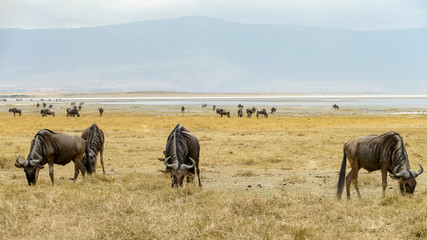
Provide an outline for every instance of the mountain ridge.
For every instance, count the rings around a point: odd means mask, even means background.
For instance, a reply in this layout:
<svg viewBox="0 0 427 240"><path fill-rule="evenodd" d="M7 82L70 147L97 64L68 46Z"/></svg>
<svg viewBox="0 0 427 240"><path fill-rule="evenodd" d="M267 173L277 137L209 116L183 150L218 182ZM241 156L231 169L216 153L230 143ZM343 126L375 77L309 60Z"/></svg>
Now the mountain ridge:
<svg viewBox="0 0 427 240"><path fill-rule="evenodd" d="M427 87L427 48L424 43L427 38L427 28L399 30L361 31L309 27L290 25L244 24L204 17L186 17L167 20L156 20L85 28L28 30L12 29L0 29L0 91L9 91L13 89L37 89L42 87L73 91L145 90L184 91L207 92L211 91L228 92L242 91L246 92L278 90L282 92L297 91L372 91L387 92L399 90L410 91Z"/></svg>

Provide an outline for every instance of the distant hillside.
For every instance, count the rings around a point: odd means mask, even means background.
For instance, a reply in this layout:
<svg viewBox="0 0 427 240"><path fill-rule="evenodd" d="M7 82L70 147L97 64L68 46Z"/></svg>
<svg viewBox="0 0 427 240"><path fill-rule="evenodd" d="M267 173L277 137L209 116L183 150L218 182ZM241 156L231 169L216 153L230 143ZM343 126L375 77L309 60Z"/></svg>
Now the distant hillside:
<svg viewBox="0 0 427 240"><path fill-rule="evenodd" d="M354 31L282 25L241 24L204 17L184 17L178 19L142 22L90 28L34 30L0 29L0 91L26 90L37 91L59 90L64 91L108 91L115 90L231 92L343 91L416 91L427 90L427 28L422 29L375 31Z"/></svg>

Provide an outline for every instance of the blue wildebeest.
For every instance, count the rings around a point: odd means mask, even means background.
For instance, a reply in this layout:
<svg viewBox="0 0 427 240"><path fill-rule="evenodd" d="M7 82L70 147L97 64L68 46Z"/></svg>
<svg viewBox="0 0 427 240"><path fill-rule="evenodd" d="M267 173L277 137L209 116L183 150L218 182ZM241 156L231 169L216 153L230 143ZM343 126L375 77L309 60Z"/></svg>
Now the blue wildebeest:
<svg viewBox="0 0 427 240"><path fill-rule="evenodd" d="M276 113L277 109L274 107L272 107L271 110L271 114L272 114Z"/></svg>
<svg viewBox="0 0 427 240"><path fill-rule="evenodd" d="M416 177L420 175L424 170L420 164L421 171L410 170L409 161L402 137L397 132L388 132L380 136L376 135L355 137L344 144L344 154L340 171L337 189L337 198L340 199L344 188L344 179L346 183L347 198L350 199L350 186L352 181L354 181L355 188L359 198L361 198L358 186L358 173L361 167L371 172L372 171L381 170L382 176L382 195L384 198L387 185L387 170L390 174L390 177L399 181L399 185L401 194L407 193L412 194L416 186ZM351 166L351 170L345 178L347 158Z"/></svg>
<svg viewBox="0 0 427 240"><path fill-rule="evenodd" d="M92 174L92 172L96 172L96 163L98 152L100 155L100 160L104 176L106 174L104 166L103 155L104 139L104 134L102 130L94 123L92 126L84 130L81 136L82 139L86 140L87 151L88 155L84 154L83 157L88 174Z"/></svg>
<svg viewBox="0 0 427 240"><path fill-rule="evenodd" d="M99 111L100 117L104 116L103 115L104 109L102 107L98 109Z"/></svg>
<svg viewBox="0 0 427 240"><path fill-rule="evenodd" d="M185 107L183 105L181 108L181 112L182 114L185 110Z"/></svg>
<svg viewBox="0 0 427 240"><path fill-rule="evenodd" d="M206 109L207 107L207 103L201 105L202 109Z"/></svg>
<svg viewBox="0 0 427 240"><path fill-rule="evenodd" d="M222 119L223 114L224 115L226 115L229 119L230 117L230 112L220 108L218 108L217 110L216 108L216 113L220 115Z"/></svg>
<svg viewBox="0 0 427 240"><path fill-rule="evenodd" d="M74 116L80 117L79 111L78 110L76 106L72 107L74 108L67 108L67 117L71 116L72 117L76 117Z"/></svg>
<svg viewBox="0 0 427 240"><path fill-rule="evenodd" d="M26 160L24 161L19 161L20 154L16 160L15 166L19 168L23 168L29 185L35 185L38 177L39 171L47 163L49 167L49 175L51 179L52 185L54 185L54 164L65 165L72 161L75 163L75 172L73 180L76 180L80 170L83 176L85 175L86 169L82 161L82 157L86 150L86 141L78 136L62 133L55 133L47 129L43 129L37 133L31 143L30 151Z"/></svg>
<svg viewBox="0 0 427 240"><path fill-rule="evenodd" d="M243 117L243 110L244 109L240 108L238 110L238 117Z"/></svg>
<svg viewBox="0 0 427 240"><path fill-rule="evenodd" d="M20 117L22 112L20 109L14 108L9 108L9 113L12 112L13 112L15 118L15 114L18 113Z"/></svg>
<svg viewBox="0 0 427 240"><path fill-rule="evenodd" d="M259 110L261 111L256 111L256 117L259 118L259 115L263 115L263 117L268 118L268 114L266 110L267 109L262 108L264 109Z"/></svg>
<svg viewBox="0 0 427 240"><path fill-rule="evenodd" d="M333 107L334 110L339 110L339 106L336 104L334 104Z"/></svg>
<svg viewBox="0 0 427 240"><path fill-rule="evenodd" d="M251 118L252 114L255 113L256 109L254 106L252 109L248 108L246 109L247 117L247 118Z"/></svg>
<svg viewBox="0 0 427 240"><path fill-rule="evenodd" d="M199 159L200 146L198 141L196 137L189 131L180 124L178 124L170 134L167 140L166 149L164 152L165 158L164 163L171 171L172 187L182 186L183 182L185 176L187 176L187 183L193 180L194 174L197 173L198 180L200 188L202 186L200 178Z"/></svg>
<svg viewBox="0 0 427 240"><path fill-rule="evenodd" d="M51 109L41 109L40 112L43 118L44 117L48 115L53 115L51 116L55 117L55 112L50 110Z"/></svg>

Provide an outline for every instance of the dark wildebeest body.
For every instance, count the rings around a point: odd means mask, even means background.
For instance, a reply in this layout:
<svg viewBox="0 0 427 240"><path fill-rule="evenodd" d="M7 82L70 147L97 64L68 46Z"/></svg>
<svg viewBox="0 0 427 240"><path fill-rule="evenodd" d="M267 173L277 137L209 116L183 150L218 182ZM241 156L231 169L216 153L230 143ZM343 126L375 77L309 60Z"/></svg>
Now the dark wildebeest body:
<svg viewBox="0 0 427 240"><path fill-rule="evenodd" d="M86 157L86 152L83 157L88 174L92 174L92 172L96 172L96 163L98 153L100 153L100 160L104 176L106 174L104 166L103 155L104 139L104 134L102 130L95 124L92 125L92 126L84 130L81 136L82 139L86 140L87 151L89 154L88 153L89 158Z"/></svg>
<svg viewBox="0 0 427 240"><path fill-rule="evenodd" d="M20 109L14 108L9 108L9 113L12 112L13 112L15 118L15 114L18 113L20 117L22 112Z"/></svg>
<svg viewBox="0 0 427 240"><path fill-rule="evenodd" d="M238 108L243 108L243 105L242 104L238 104Z"/></svg>
<svg viewBox="0 0 427 240"><path fill-rule="evenodd" d="M207 104L202 104L201 108L202 106L202 109L206 109L207 108Z"/></svg>
<svg viewBox="0 0 427 240"><path fill-rule="evenodd" d="M214 112L216 109L216 105L213 105L212 107Z"/></svg>
<svg viewBox="0 0 427 240"><path fill-rule="evenodd" d="M339 110L339 106L336 104L333 105L334 110Z"/></svg>
<svg viewBox="0 0 427 240"><path fill-rule="evenodd" d="M272 107L271 110L271 114L277 113L276 112L277 109L274 107Z"/></svg>
<svg viewBox="0 0 427 240"><path fill-rule="evenodd" d="M216 113L220 115L222 119L223 114L224 115L227 115L225 116L230 117L230 112L220 108L218 108L217 110L216 108Z"/></svg>
<svg viewBox="0 0 427 240"><path fill-rule="evenodd" d="M43 108L45 108L47 104L44 102L43 103Z"/></svg>
<svg viewBox="0 0 427 240"><path fill-rule="evenodd" d="M246 109L247 117L247 118L251 118L252 114L255 113L256 109L254 106L252 109L248 108Z"/></svg>
<svg viewBox="0 0 427 240"><path fill-rule="evenodd" d="M243 117L243 109L241 108L239 108L238 113L238 117Z"/></svg>
<svg viewBox="0 0 427 240"><path fill-rule="evenodd" d="M198 141L196 137L189 131L180 124L178 124L168 137L166 147L166 149L164 153L165 157L164 163L167 167L171 169L172 187L177 186L175 187L182 186L183 182L185 176L187 176L187 183L193 180L193 177L196 171L200 188L202 186L200 178L199 162L199 158L200 146Z"/></svg>
<svg viewBox="0 0 427 240"><path fill-rule="evenodd" d="M266 110L267 109L261 109L261 110L256 112L256 117L259 118L259 115L263 115L263 117L268 118L268 114Z"/></svg>
<svg viewBox="0 0 427 240"><path fill-rule="evenodd" d="M39 108L40 106L39 102L38 104L37 102L36 107Z"/></svg>
<svg viewBox="0 0 427 240"><path fill-rule="evenodd" d="M389 132L380 136L376 135L364 136L354 138L344 144L344 154L341 169L339 174L339 178L337 190L337 198L340 199L344 188L344 180L346 180L346 184L347 198L350 199L350 185L353 180L359 199L361 196L358 187L358 171L362 168L371 171L381 170L382 176L382 196L384 197L387 184L387 172L391 173L390 176L394 179L398 179L400 188L402 195L406 192L411 194L415 191L416 182L415 178L423 172L423 168L419 171L410 170L409 162L406 150L404 146L403 140L399 134L395 132ZM345 179L346 164L347 158L351 166L351 170Z"/></svg>
<svg viewBox="0 0 427 240"><path fill-rule="evenodd" d="M98 111L99 109L99 113L102 118L102 116L104 111L103 108L99 108Z"/></svg>
<svg viewBox="0 0 427 240"><path fill-rule="evenodd" d="M67 117L71 116L72 117L76 117L74 116L80 117L79 112L76 106L72 107L74 108L67 108Z"/></svg>
<svg viewBox="0 0 427 240"><path fill-rule="evenodd" d="M43 118L44 117L48 115L53 115L51 116L55 117L55 112L48 109L44 109L40 110L40 112Z"/></svg>
<svg viewBox="0 0 427 240"><path fill-rule="evenodd" d="M35 185L38 177L39 170L47 163L49 167L49 175L51 179L52 185L54 185L54 164L65 165L72 161L75 163L75 172L73 180L77 179L80 170L84 177L86 170L82 161L82 157L86 150L86 141L79 137L79 136L61 133L55 133L45 128L37 133L32 141L29 155L25 161L19 161L19 155L16 161L15 166L19 168L24 168L29 186L30 185Z"/></svg>
<svg viewBox="0 0 427 240"><path fill-rule="evenodd" d="M181 108L181 112L182 114L185 110L185 107L183 105Z"/></svg>

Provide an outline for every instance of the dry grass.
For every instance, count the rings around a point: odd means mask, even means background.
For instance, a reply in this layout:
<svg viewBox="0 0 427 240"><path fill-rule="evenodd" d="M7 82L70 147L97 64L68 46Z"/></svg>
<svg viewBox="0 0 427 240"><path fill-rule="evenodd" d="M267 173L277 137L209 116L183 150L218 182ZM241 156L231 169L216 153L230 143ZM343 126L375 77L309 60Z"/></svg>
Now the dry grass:
<svg viewBox="0 0 427 240"><path fill-rule="evenodd" d="M81 118L66 118L62 113L54 118L42 118L36 113L14 118L5 112L0 114L0 235L7 239L291 239L404 239L427 238L427 174L420 175L415 195L411 197L401 197L395 182L390 179L385 199L381 198L380 176L377 172L368 174L362 170L359 176L363 201L358 200L352 187L353 200L340 202L335 199L337 175L342 159L342 146L351 137L369 134L379 134L392 130L401 133L407 146L408 154L413 167L420 163L427 167L426 157L427 119L423 115L413 116L320 115L307 117L299 117L283 115L262 119L220 118L211 112L186 114L130 110L117 110L114 117L109 110L101 119L93 108L84 111ZM66 166L55 165L55 187L51 186L47 169L41 170L37 186L28 187L23 171L14 167L13 162L18 154L27 155L33 135L41 129L48 128L56 132L65 132L78 135L94 122L98 125L106 134L105 159L107 175L103 176L98 163L98 173L91 177L79 178L75 185L67 179L73 175L74 167L72 163ZM171 189L169 177L159 172L165 166L156 159L162 155L167 136L177 123L181 123L199 138L201 146L202 189L192 185L179 189Z"/></svg>

